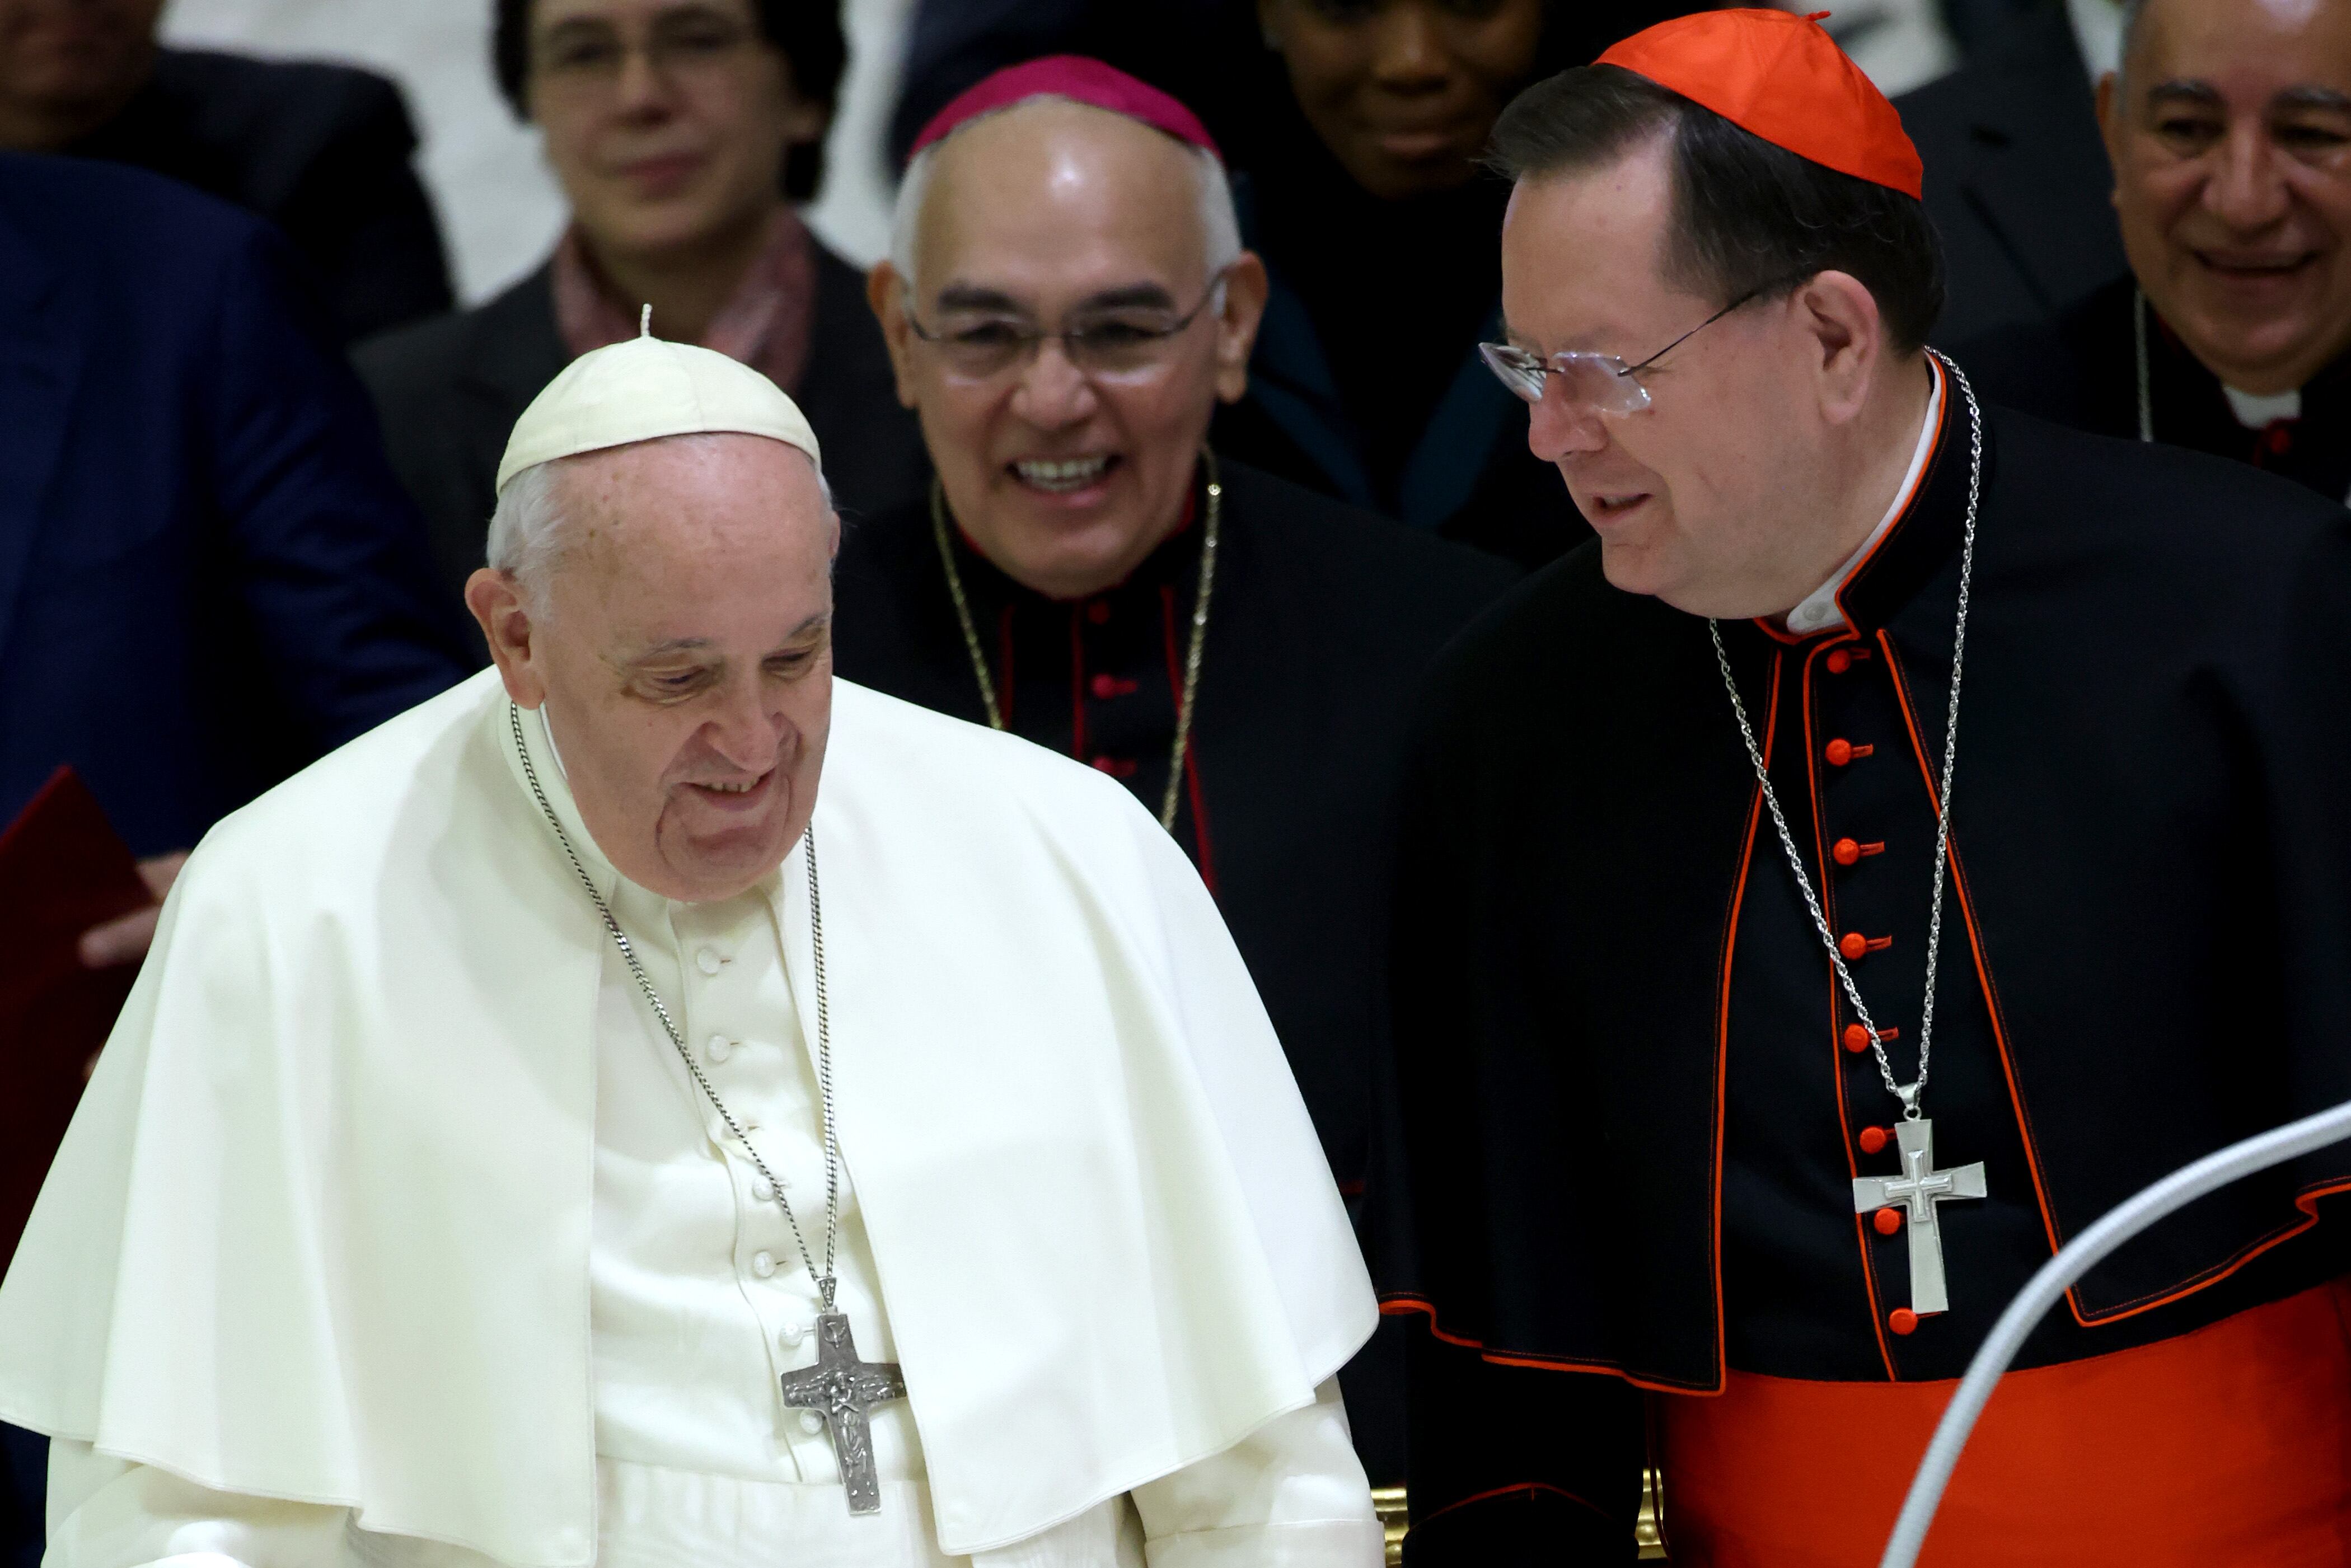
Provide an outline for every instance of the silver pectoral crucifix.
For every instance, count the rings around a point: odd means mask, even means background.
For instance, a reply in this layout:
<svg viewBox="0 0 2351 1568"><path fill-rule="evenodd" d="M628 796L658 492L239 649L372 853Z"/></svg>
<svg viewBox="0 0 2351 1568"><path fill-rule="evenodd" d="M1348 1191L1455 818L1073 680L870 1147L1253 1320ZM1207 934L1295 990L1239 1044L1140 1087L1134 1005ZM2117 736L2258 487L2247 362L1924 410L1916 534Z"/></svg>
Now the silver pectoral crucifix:
<svg viewBox="0 0 2351 1568"><path fill-rule="evenodd" d="M816 1325L819 1357L816 1365L787 1374L781 1379L783 1401L787 1407L817 1411L823 1416L852 1514L878 1512L882 1503L868 1413L875 1404L905 1398L906 1393L899 1364L860 1361L847 1315L837 1312L820 1312Z"/></svg>
<svg viewBox="0 0 2351 1568"><path fill-rule="evenodd" d="M1981 1162L1946 1171L1934 1169L1931 1121L1905 1119L1894 1124L1903 1171L1899 1176L1853 1178L1855 1212L1865 1214L1896 1207L1906 1210L1912 1312L1921 1316L1948 1311L1949 1304L1937 1209L1940 1202L1954 1199L1982 1199L1988 1191Z"/></svg>

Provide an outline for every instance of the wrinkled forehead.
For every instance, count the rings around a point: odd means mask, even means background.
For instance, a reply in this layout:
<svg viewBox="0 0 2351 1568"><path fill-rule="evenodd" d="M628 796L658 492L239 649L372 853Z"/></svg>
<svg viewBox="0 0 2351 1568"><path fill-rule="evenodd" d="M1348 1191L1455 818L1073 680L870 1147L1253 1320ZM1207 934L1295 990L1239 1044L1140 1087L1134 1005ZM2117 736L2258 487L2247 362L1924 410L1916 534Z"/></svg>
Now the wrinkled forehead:
<svg viewBox="0 0 2351 1568"><path fill-rule="evenodd" d="M2351 107L2351 0L2145 0L2126 64L2135 92L2207 97L2241 108L2290 107Z"/></svg>
<svg viewBox="0 0 2351 1568"><path fill-rule="evenodd" d="M1170 136L1113 112L1064 100L1040 98L973 121L937 146L915 227L914 274L927 304L950 288L990 290L1024 304L1050 308L1142 281L1175 291L1197 289L1206 282L1207 264L1200 172L1191 152Z"/></svg>
<svg viewBox="0 0 2351 1568"><path fill-rule="evenodd" d="M797 558L813 548L828 553L834 519L826 489L809 455L781 441L753 434L714 433L674 436L616 446L560 460L552 465L553 501L571 534L569 553L595 557L598 568L627 577L736 554L746 563Z"/></svg>

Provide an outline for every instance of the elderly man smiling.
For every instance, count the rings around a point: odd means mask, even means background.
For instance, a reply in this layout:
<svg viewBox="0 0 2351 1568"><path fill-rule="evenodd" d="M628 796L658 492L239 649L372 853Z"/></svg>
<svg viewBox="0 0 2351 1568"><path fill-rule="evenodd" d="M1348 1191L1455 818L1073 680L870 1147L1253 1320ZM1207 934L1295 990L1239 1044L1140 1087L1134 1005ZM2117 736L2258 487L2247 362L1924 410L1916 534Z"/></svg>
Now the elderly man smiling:
<svg viewBox="0 0 2351 1568"><path fill-rule="evenodd" d="M1260 262L1240 249L1223 167L1199 122L1178 102L1098 62L1063 56L1007 69L947 106L923 134L902 192L893 256L870 280L905 401L917 409L939 478L928 503L851 525L839 570L842 673L935 709L1014 730L1125 783L1191 856L1222 911L1272 1017L1343 1191L1364 1181L1383 928L1378 825L1400 752L1403 695L1437 648L1511 580L1509 567L1214 456L1202 444L1217 401L1238 398L1268 283ZM1348 1403L1376 1480L1400 1480L1399 1363L1385 1382L1365 1366L1349 1374Z"/></svg>
<svg viewBox="0 0 2351 1568"><path fill-rule="evenodd" d="M2268 468L2340 502L2351 498L2351 6L2341 0L2134 0L2126 13L2122 69L2101 81L2097 104L2116 175L2114 203L2133 275L2091 296L2054 322L1997 333L1958 350L1989 396L2014 407L2098 434L2195 448Z"/></svg>
<svg viewBox="0 0 2351 1568"><path fill-rule="evenodd" d="M1049 1568L1271 1563L1370 1568L1381 1536L1332 1375L1370 1333L1375 1311L1338 1198L1247 973L1182 853L1116 784L1030 746L833 680L829 563L838 534L806 421L772 382L714 351L641 339L578 360L524 414L507 453L488 567L468 591L498 668L364 737L224 824L196 851L0 1296L0 1416L52 1434L52 1565L158 1563L1020 1564Z"/></svg>

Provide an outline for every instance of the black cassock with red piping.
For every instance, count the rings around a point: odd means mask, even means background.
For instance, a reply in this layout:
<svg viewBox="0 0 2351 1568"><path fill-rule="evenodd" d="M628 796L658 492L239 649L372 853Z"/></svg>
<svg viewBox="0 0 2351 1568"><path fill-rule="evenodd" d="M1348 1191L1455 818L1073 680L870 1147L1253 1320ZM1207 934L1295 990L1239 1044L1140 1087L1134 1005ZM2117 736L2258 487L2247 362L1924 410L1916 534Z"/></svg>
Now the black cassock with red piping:
<svg viewBox="0 0 2351 1568"><path fill-rule="evenodd" d="M1388 818L1412 691L1439 647L1518 578L1516 568L1230 462L1223 464L1220 538L1191 743L1173 832L1207 880L1273 1021L1343 1191L1357 1205L1368 1166L1374 1062L1381 1053ZM1205 507L1196 473L1191 518L1121 584L1086 599L1055 601L1013 582L951 530L951 546L980 643L1011 731L1119 777L1155 814L1164 800L1200 561ZM977 723L987 716L925 506L847 519L836 576L836 669L845 678ZM1343 1378L1375 1483L1401 1479L1400 1358L1395 1334Z"/></svg>
<svg viewBox="0 0 2351 1568"><path fill-rule="evenodd" d="M1853 1178L1896 1173L1898 1111L1840 992L1759 792L1702 620L1609 587L1591 545L1532 579L1446 653L1414 723L1400 838L1394 1036L1395 1158L1375 1181L1389 1306L1436 1324L1415 1384L1415 1518L1476 1498L1458 1526L1414 1542L1422 1563L1627 1560L1646 1388L1708 1392L1731 1370L1793 1379L1887 1382L1957 1377L2000 1311L2052 1250L2147 1182L2234 1140L2351 1095L2351 516L2292 485L2200 455L2093 438L1987 408L1982 502L1961 706L1932 1072L1923 1098L1940 1167L1983 1164L1988 1197L1939 1207L1950 1311L1909 1323L1907 1244L1855 1212ZM1970 473L1966 404L1947 397L1942 438L1908 507L1840 595L1850 625L1799 640L1750 622L1721 629L1799 851L1903 1082L1915 1075L1940 766ZM2342 1147L2208 1197L2099 1268L2032 1339L2019 1364L2044 1366L2169 1338L2343 1273L2342 1219L2316 1223L2351 1172Z"/></svg>

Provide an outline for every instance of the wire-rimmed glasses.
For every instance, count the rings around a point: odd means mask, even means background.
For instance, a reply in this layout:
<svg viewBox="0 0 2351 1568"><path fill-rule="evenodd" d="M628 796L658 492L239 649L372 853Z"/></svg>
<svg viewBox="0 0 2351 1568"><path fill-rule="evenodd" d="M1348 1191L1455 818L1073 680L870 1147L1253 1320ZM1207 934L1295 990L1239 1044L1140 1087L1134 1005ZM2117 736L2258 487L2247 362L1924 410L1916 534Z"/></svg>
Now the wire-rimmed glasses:
<svg viewBox="0 0 2351 1568"><path fill-rule="evenodd" d="M1629 365L1619 356L1580 350L1562 350L1546 358L1513 344L1487 342L1479 344L1480 357L1509 390L1530 404L1541 402L1550 378L1560 377L1560 389L1568 404L1605 414L1625 415L1650 407L1651 395L1638 376L1689 339L1767 291L1760 287L1742 295L1639 363Z"/></svg>
<svg viewBox="0 0 2351 1568"><path fill-rule="evenodd" d="M951 308L943 311L936 324L927 328L915 314L910 290L904 316L912 334L938 352L952 373L973 382L991 380L1032 361L1045 340L1057 340L1071 366L1086 376L1133 376L1155 371L1165 362L1169 346L1222 295L1229 267L1217 273L1194 308L1179 314L1168 308L1126 303L1082 307L1066 318L1061 330L1047 330L1013 311L985 308Z"/></svg>

